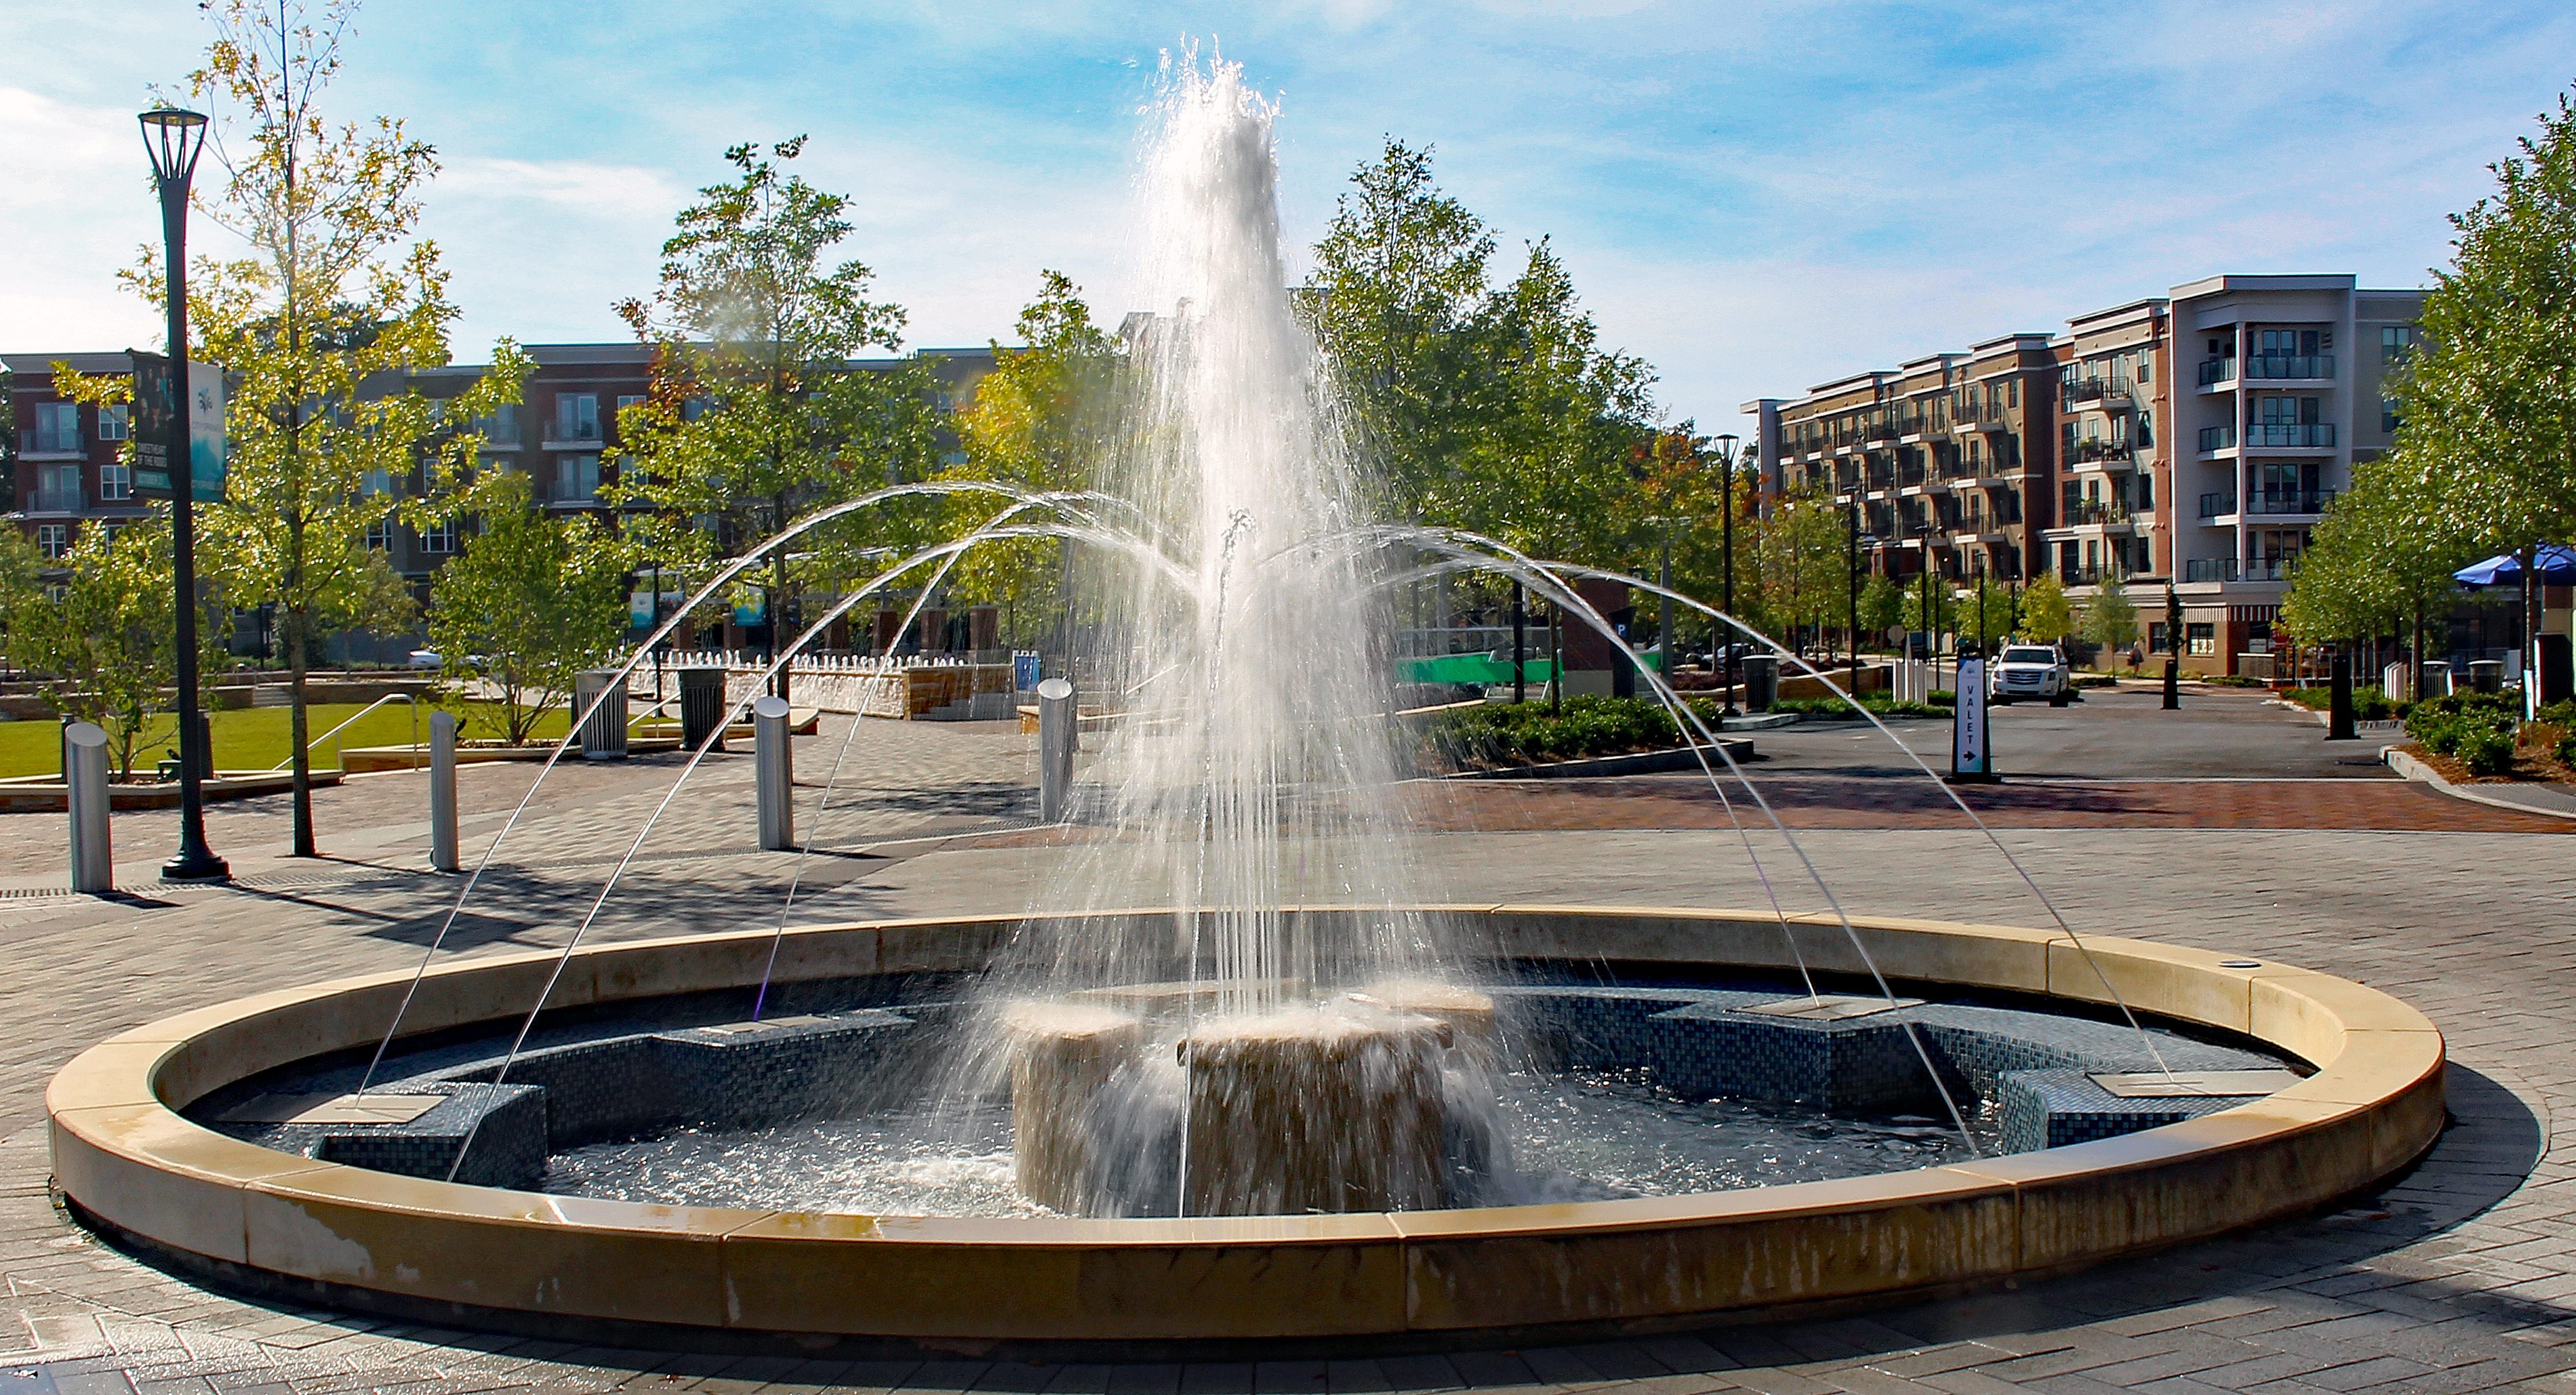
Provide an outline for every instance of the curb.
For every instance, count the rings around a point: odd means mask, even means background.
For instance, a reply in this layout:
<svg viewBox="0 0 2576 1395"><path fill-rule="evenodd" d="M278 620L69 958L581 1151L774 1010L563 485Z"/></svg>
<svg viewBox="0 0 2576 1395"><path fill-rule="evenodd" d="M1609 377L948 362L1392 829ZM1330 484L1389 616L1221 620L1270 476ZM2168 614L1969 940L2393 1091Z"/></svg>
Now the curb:
<svg viewBox="0 0 2576 1395"><path fill-rule="evenodd" d="M2425 783L2438 792L2465 801L2515 812L2567 819L2576 819L2576 811L2562 810L2516 802L2474 792L2472 788L2451 783L2425 763L2391 745L2381 749L2382 760L2393 770L2409 781Z"/></svg>
<svg viewBox="0 0 2576 1395"><path fill-rule="evenodd" d="M1715 758L1717 749L1705 744L1657 751L1581 759L1498 769L1454 772L1437 777L1444 780L1510 780L1601 777L1700 769L1702 753ZM1753 756L1753 741L1729 735L1718 740L1738 761Z"/></svg>

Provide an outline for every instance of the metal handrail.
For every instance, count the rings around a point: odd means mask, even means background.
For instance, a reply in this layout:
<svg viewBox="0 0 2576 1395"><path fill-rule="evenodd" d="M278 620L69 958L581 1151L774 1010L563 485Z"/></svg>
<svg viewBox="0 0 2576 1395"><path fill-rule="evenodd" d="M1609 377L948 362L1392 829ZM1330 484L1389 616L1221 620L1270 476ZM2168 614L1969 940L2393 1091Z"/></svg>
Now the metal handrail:
<svg viewBox="0 0 2576 1395"><path fill-rule="evenodd" d="M305 743L304 752L309 757L314 748L337 737L339 733L377 708L389 702L400 700L409 705L412 728L413 769L420 769L421 760L417 694L393 693L374 701L318 738L312 738ZM286 758L269 768L270 774L284 768L294 761L295 753L291 750ZM343 768L345 763L340 753L340 747L334 744L335 769Z"/></svg>

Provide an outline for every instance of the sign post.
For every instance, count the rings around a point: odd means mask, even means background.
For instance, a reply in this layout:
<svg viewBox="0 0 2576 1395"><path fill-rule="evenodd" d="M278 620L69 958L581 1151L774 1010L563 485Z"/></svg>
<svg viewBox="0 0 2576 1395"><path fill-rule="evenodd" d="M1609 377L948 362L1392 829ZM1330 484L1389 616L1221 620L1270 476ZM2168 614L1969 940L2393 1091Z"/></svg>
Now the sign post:
<svg viewBox="0 0 2576 1395"><path fill-rule="evenodd" d="M1962 654L1957 660L1954 684L1954 726L1952 768L1946 779L1951 784L2000 783L2000 778L1992 769L1983 656Z"/></svg>

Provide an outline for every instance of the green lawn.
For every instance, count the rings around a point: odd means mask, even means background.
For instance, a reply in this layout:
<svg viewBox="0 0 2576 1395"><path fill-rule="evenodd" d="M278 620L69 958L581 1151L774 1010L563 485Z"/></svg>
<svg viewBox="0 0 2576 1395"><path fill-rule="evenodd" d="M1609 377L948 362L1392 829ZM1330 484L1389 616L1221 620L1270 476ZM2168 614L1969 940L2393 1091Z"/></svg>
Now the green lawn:
<svg viewBox="0 0 2576 1395"><path fill-rule="evenodd" d="M286 760L290 752L288 707L221 710L211 714L215 766L220 770L265 770ZM308 708L308 731L316 743L312 760L316 768L336 768L334 748L407 744L413 740L413 718L404 703L391 703L378 708L328 742L319 739L362 709L362 704L324 704ZM59 725L52 721L0 722L0 778L59 773ZM175 743L175 725L166 715L153 723L136 743L134 761L138 772L147 774ZM498 703L466 703L462 739L494 739L506 730ZM535 734L545 738L560 738L567 728L568 715L559 708L541 718ZM419 737L426 742L429 710L424 703L419 714Z"/></svg>

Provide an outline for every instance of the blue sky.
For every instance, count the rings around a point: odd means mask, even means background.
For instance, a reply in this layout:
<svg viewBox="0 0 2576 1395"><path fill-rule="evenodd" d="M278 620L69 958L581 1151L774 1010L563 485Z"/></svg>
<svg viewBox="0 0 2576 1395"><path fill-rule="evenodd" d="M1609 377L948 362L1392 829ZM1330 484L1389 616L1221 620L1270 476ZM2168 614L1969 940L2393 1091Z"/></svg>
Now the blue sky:
<svg viewBox="0 0 2576 1395"><path fill-rule="evenodd" d="M1437 147L1441 182L1494 226L1508 264L1523 239L1551 235L1611 342L1654 364L1671 414L1724 430L1741 402L2147 295L2212 272L2353 271L2368 284L2417 285L2446 256L2446 215L2485 192L2484 170L2576 76L2576 11L2562 4L1816 4L1657 4L1628 0L1284 0L1257 6L1169 3L620 4L378 0L362 13L333 102L348 115L399 114L443 153L428 220L454 271L463 358L505 333L530 343L621 337L609 302L651 288L659 238L730 142L811 133L804 173L856 199L850 253L877 268L881 295L910 309L912 346L976 343L1005 333L1043 266L1074 274L1109 324L1130 307L1125 239L1132 146L1159 52L1194 37L1220 48L1284 103L1279 129L1290 242L1311 244L1350 170L1388 135ZM155 227L131 113L189 67L209 32L188 0L13 0L0 11L0 123L0 349L34 351L150 343L156 321L110 280Z"/></svg>

